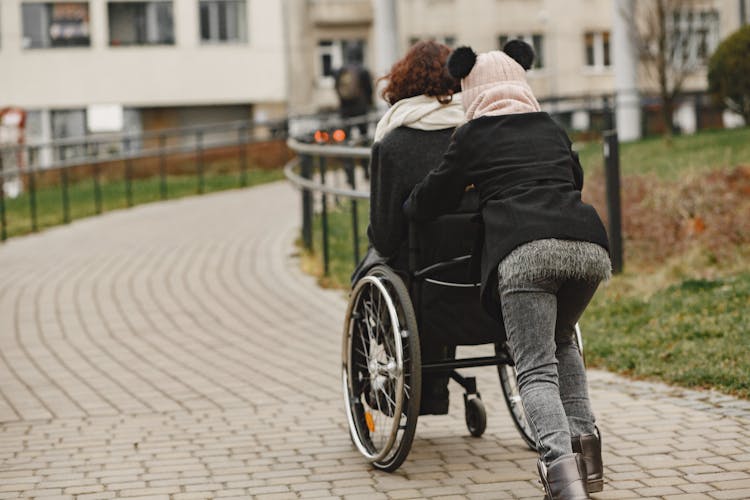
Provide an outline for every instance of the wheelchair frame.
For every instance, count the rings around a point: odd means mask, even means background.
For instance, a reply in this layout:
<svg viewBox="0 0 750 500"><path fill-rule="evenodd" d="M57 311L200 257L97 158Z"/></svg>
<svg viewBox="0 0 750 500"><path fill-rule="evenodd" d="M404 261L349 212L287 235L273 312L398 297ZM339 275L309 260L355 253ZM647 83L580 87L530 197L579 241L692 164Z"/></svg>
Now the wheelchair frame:
<svg viewBox="0 0 750 500"><path fill-rule="evenodd" d="M497 367L503 395L514 424L525 443L532 450L536 449L536 437L526 418L516 380L515 367L505 345L495 344L495 356L449 359L425 364L421 364L419 329L414 303L419 304L422 282L428 281L443 286L476 287L480 285L444 282L431 278L439 272L467 262L472 255L466 255L417 269L418 238L415 224L409 224L409 262L406 282L389 266L375 265L353 287L347 309L342 340L342 386L350 436L356 448L376 468L389 472L397 469L408 456L416 429L421 395L421 378L423 373L445 373L465 389L464 398L466 424L471 436L480 437L486 429L486 412L474 377L460 376L457 369L490 366ZM579 348L583 353L580 329L576 326L576 338Z"/></svg>

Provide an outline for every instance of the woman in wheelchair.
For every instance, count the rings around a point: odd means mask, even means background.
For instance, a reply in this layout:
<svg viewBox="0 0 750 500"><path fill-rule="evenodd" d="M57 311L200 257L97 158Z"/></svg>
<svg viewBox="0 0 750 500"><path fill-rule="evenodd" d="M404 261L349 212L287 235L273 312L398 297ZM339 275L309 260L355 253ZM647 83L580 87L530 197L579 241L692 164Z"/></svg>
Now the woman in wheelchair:
<svg viewBox="0 0 750 500"><path fill-rule="evenodd" d="M475 186L479 196L484 233L481 264L482 302L487 311L502 319L517 372L518 385L526 416L535 432L539 454L538 469L548 499L589 499L588 492L601 491L603 483L600 438L588 397L585 368L575 342L574 327L601 282L610 277L607 234L595 209L580 200L584 174L567 134L541 109L524 76L534 60L533 50L528 44L514 39L501 50L477 55L468 47L461 47L451 54L447 67L455 78L460 79L466 123L457 129L438 168L428 174L415 188L404 205L404 211L413 221L427 221L457 208L467 185Z"/></svg>
<svg viewBox="0 0 750 500"><path fill-rule="evenodd" d="M460 101L460 83L447 72L446 63L451 51L448 46L432 41L420 41L413 45L402 59L395 63L389 73L382 78L387 82L380 95L391 106L378 123L376 128L370 163L371 184L370 223L368 230L370 249L352 276L352 285L374 265L386 263L398 272L405 272L407 268L407 220L402 211L402 205L414 186L438 163L446 150L455 127L463 121L464 113ZM448 410L448 377L444 374L423 376L420 406L420 414L445 414ZM422 342L421 351L422 362L427 362L452 357L454 347Z"/></svg>

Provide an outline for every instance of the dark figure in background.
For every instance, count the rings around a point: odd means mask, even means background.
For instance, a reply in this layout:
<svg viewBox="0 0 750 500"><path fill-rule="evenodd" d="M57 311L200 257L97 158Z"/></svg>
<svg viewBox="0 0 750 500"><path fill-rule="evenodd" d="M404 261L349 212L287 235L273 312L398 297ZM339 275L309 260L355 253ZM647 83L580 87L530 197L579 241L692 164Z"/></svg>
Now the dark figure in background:
<svg viewBox="0 0 750 500"><path fill-rule="evenodd" d="M373 87L370 72L358 61L362 61L361 49L357 47L351 47L346 54L347 63L334 74L335 88L339 101L339 114L344 120L366 115L373 105ZM360 138L366 138L368 124L364 121L356 125L359 131ZM351 137L352 125L347 136Z"/></svg>

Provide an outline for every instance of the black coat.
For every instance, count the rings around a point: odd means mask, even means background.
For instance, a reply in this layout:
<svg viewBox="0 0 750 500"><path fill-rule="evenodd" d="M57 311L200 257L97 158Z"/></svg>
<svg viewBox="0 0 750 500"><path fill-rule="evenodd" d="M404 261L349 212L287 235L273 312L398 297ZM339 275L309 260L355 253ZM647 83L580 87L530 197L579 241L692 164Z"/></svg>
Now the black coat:
<svg viewBox="0 0 750 500"><path fill-rule="evenodd" d="M379 253L389 258L398 260L401 268L406 268L406 251L408 220L402 211L402 206L416 184L440 163L449 144L454 129L427 131L401 127L391 131L379 142L373 145L370 164L371 182L369 240Z"/></svg>
<svg viewBox="0 0 750 500"><path fill-rule="evenodd" d="M472 120L457 129L441 164L416 186L404 207L406 214L414 220L428 220L457 208L467 185L473 184L479 192L484 229L481 261L482 301L486 310L496 318L500 313L497 291L497 269L501 260L519 245L539 239L551 238L593 242L608 250L608 241L605 229L595 209L581 200L584 172L565 132L545 112L482 117Z"/></svg>

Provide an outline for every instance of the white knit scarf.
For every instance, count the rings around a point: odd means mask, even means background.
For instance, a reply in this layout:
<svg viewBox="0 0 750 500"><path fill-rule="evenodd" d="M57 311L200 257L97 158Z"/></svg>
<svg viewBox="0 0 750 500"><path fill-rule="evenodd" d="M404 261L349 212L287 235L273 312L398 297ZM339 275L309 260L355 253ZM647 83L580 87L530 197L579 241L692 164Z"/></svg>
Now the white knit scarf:
<svg viewBox="0 0 750 500"><path fill-rule="evenodd" d="M423 95L402 99L391 106L377 124L374 138L374 142L379 142L387 133L396 128L403 126L410 128L422 130L438 130L456 127L465 120L463 107L461 103L461 93L453 94L451 102L442 105L435 97Z"/></svg>

